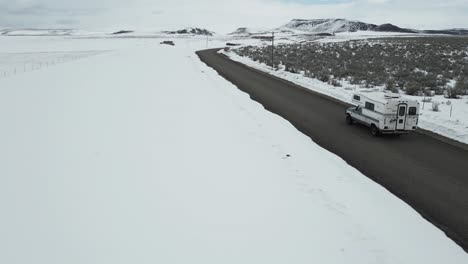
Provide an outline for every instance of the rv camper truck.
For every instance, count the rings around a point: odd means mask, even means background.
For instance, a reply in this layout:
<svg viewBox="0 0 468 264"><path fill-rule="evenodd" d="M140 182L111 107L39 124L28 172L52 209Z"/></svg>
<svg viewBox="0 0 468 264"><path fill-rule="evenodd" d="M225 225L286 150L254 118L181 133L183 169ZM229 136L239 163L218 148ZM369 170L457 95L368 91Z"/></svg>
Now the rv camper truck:
<svg viewBox="0 0 468 264"><path fill-rule="evenodd" d="M357 106L346 109L346 122L349 124L356 122L364 124L371 128L372 135L377 136L380 134L406 134L416 129L418 124L419 110L419 101L403 98L398 94L375 92L366 93L362 92L353 95L352 102Z"/></svg>

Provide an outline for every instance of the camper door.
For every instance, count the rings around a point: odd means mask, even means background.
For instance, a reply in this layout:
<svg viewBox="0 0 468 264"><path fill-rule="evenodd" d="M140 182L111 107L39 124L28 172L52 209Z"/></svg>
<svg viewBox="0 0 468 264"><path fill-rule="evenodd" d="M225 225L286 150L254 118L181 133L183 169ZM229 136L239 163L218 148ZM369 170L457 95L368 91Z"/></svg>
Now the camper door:
<svg viewBox="0 0 468 264"><path fill-rule="evenodd" d="M407 104L399 104L398 107L397 119L396 130L405 130L407 112L407 108L408 108Z"/></svg>

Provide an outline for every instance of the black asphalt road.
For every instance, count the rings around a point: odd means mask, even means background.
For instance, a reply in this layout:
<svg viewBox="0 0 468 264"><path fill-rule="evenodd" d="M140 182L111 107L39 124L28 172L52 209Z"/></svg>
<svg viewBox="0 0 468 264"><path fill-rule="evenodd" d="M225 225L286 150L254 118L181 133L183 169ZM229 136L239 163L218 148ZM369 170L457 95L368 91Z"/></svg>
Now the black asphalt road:
<svg viewBox="0 0 468 264"><path fill-rule="evenodd" d="M372 137L368 128L360 125L349 126L345 124L345 105L325 96L314 93L306 89L252 69L233 61L222 55L217 54L218 49L196 52L201 60L239 88L250 95L252 99L259 102L268 110L279 115L288 120L298 129L324 148L338 155L365 175L383 186L417 210L423 216L441 229L468 252L468 151L464 149L423 134L417 133L400 136Z"/></svg>

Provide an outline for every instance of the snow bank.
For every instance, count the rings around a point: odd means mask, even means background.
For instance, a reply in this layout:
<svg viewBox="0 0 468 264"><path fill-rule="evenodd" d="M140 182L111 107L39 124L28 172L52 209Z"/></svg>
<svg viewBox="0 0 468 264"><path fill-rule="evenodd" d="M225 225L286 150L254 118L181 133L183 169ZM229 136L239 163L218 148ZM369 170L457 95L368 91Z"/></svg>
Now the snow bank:
<svg viewBox="0 0 468 264"><path fill-rule="evenodd" d="M79 40L67 39L53 44L43 41L17 44L14 49L51 51L58 50L81 51L99 47L112 51L23 74L0 78L0 221L0 263L7 263L348 263L467 263L468 257L463 250L404 203L335 156L321 148L283 119L267 111L199 61L193 51L206 47L203 40L175 40L176 46L159 45L157 41L145 39L97 39Z"/></svg>
<svg viewBox="0 0 468 264"><path fill-rule="evenodd" d="M468 95L461 99L447 99L442 96L434 96L432 100L442 103L438 112L434 112L431 107L431 103L426 103L421 112L419 127L466 144L468 144ZM377 93L382 93L383 87L372 89L360 88L347 82L341 82L342 87L336 87L312 78L305 77L301 74L297 74L285 71L284 69L276 70L272 70L270 66L256 62L248 58L240 56L232 52L228 52L222 51L222 53L234 60L277 77L282 78L289 81L309 89L332 97L339 100L352 104L352 94L357 91L370 90ZM424 97L418 96L413 96L401 95L403 96L420 101L422 107Z"/></svg>

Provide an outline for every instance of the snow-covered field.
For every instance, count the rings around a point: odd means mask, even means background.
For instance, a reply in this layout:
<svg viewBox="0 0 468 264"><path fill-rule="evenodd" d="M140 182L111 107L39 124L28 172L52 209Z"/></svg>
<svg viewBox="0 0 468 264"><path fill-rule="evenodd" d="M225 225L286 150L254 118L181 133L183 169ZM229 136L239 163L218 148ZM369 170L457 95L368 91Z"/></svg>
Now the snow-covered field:
<svg viewBox="0 0 468 264"><path fill-rule="evenodd" d="M403 202L334 155L321 148L283 119L268 112L200 61L193 51L207 47L204 40L176 39L176 47L160 45L158 39L84 39L17 37L0 37L1 53L19 53L67 51L71 53L91 51L99 54L0 79L0 263L348 263L468 263L468 254Z"/></svg>
<svg viewBox="0 0 468 264"><path fill-rule="evenodd" d="M439 107L439 111L435 112L432 108L432 102L424 103L424 97L418 96L413 96L401 95L420 101L422 107L419 124L419 127L458 141L463 143L468 144L468 95L460 99L447 99L442 96L433 96L431 101L440 103ZM249 58L240 56L233 52L220 51L224 54L234 60L283 79L287 80L317 92L330 96L334 98L352 104L352 94L357 91L369 91L369 89L363 88L344 82L342 83L342 87L337 87L320 81L316 79L305 77L301 74L297 74L285 71L284 67L278 70L274 70L268 65L253 61ZM382 92L383 88L370 89L374 92Z"/></svg>
<svg viewBox="0 0 468 264"><path fill-rule="evenodd" d="M64 63L100 54L105 51L66 51L64 52L32 52L10 53L0 53L0 78L12 75L22 74L31 71L51 67L60 63Z"/></svg>

